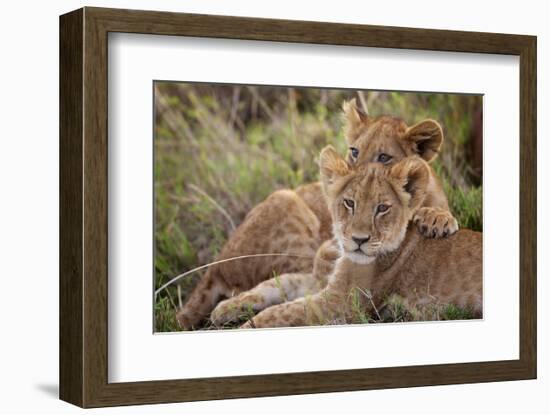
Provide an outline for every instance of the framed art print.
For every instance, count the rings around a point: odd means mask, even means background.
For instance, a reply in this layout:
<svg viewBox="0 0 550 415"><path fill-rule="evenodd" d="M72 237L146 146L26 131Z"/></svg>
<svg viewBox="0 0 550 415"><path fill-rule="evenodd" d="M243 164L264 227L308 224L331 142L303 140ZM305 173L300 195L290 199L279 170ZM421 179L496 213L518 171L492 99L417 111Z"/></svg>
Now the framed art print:
<svg viewBox="0 0 550 415"><path fill-rule="evenodd" d="M68 402L89 407L527 379L536 377L536 37L526 36L92 8L83 8L60 17L60 217L60 397Z"/></svg>

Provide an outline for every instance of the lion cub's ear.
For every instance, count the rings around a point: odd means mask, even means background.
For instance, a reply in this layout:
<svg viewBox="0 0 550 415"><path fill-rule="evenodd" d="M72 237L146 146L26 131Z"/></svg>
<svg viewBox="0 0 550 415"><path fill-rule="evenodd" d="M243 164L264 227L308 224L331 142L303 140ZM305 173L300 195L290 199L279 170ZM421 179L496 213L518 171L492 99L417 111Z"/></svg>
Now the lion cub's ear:
<svg viewBox="0 0 550 415"><path fill-rule="evenodd" d="M404 159L392 166L388 174L392 185L398 195L402 196L402 200L412 211L416 211L422 204L426 195L430 176L430 171L427 163L418 157L414 156Z"/></svg>
<svg viewBox="0 0 550 415"><path fill-rule="evenodd" d="M420 122L408 128L405 134L404 139L420 157L422 157L425 161L430 162L436 157L443 141L443 132L441 126L434 120L429 119Z"/></svg>
<svg viewBox="0 0 550 415"><path fill-rule="evenodd" d="M368 121L368 114L358 107L355 98L344 102L342 106L343 111L344 125L344 133L348 144L352 144L359 136L361 128L367 125Z"/></svg>
<svg viewBox="0 0 550 415"><path fill-rule="evenodd" d="M346 161L341 157L333 147L329 145L321 151L319 161L321 181L326 192L329 190L331 186L337 179L347 175L351 172L350 167Z"/></svg>

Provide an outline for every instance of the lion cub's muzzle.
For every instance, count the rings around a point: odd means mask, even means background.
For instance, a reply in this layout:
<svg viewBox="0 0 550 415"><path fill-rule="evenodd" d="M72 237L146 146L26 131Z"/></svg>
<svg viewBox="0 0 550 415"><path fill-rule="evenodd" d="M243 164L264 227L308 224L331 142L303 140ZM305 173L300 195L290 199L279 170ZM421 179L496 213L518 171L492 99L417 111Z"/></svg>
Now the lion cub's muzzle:
<svg viewBox="0 0 550 415"><path fill-rule="evenodd" d="M371 235L352 235L351 238L346 247L348 251L360 254L364 254L367 255L370 247L369 241L371 240Z"/></svg>

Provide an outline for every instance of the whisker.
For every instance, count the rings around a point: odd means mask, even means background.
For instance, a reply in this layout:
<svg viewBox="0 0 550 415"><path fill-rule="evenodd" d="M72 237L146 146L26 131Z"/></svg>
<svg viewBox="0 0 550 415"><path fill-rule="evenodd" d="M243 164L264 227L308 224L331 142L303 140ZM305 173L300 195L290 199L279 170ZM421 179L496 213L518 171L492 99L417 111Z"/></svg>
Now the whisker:
<svg viewBox="0 0 550 415"><path fill-rule="evenodd" d="M311 256L294 254L276 253L271 254L253 254L234 257L212 262L192 269L183 273L178 275L170 280L155 291L155 297L163 290L178 280L184 277L207 267L218 264L232 261L240 259L259 257L276 256L284 256L305 258L309 258L313 259L315 257Z"/></svg>

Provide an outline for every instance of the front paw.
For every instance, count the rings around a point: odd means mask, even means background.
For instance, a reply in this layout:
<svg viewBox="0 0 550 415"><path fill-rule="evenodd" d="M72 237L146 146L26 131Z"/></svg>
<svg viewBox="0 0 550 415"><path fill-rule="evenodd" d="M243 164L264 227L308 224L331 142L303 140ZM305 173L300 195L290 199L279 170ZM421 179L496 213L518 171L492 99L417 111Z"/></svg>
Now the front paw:
<svg viewBox="0 0 550 415"><path fill-rule="evenodd" d="M451 213L447 210L439 208L427 207L423 207L418 210L413 219L413 221L417 226L420 233L426 237L433 238L444 238L453 234L458 231L458 223Z"/></svg>
<svg viewBox="0 0 550 415"><path fill-rule="evenodd" d="M279 306L274 306L270 308L265 310L264 310L253 316L251 316L238 328L243 329L270 328L276 327L280 327L280 324L277 324L277 316L272 309L276 310L279 309Z"/></svg>
<svg viewBox="0 0 550 415"><path fill-rule="evenodd" d="M249 329L256 328L253 322L253 320L250 320L246 322L239 327L241 329Z"/></svg>
<svg viewBox="0 0 550 415"><path fill-rule="evenodd" d="M193 330L198 323L199 323L202 318L185 307L177 311L176 315L176 319L181 329L186 330Z"/></svg>
<svg viewBox="0 0 550 415"><path fill-rule="evenodd" d="M210 318L211 322L216 326L220 326L231 321L237 321L240 310L232 299L228 299L221 302L217 305L211 313Z"/></svg>
<svg viewBox="0 0 550 415"><path fill-rule="evenodd" d="M252 317L254 314L254 299L251 298L247 299L241 296L235 296L237 297L230 298L219 303L212 312L210 318L212 322L215 326L221 326L227 323L240 321Z"/></svg>

